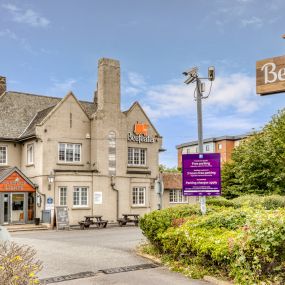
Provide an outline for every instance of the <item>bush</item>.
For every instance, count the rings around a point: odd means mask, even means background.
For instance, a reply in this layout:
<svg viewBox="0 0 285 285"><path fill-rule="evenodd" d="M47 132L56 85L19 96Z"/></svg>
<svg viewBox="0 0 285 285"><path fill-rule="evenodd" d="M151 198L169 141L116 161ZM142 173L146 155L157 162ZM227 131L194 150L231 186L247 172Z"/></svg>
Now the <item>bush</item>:
<svg viewBox="0 0 285 285"><path fill-rule="evenodd" d="M13 242L5 242L0 244L0 285L30 285L39 284L39 281L36 275L42 268L42 264L39 260L35 259L36 251L30 247L26 245L19 245Z"/></svg>
<svg viewBox="0 0 285 285"><path fill-rule="evenodd" d="M150 242L158 247L162 246L161 245L159 235L167 230L167 228L171 227L173 220L180 218L187 217L194 215L201 215L199 207L196 204L195 206L189 205L180 206L159 210L154 211L141 217L139 223L140 227L142 230L143 234L147 237Z"/></svg>
<svg viewBox="0 0 285 285"><path fill-rule="evenodd" d="M201 272L214 272L234 279L235 284L285 284L285 209L280 207L284 202L284 198L271 196L267 197L251 196L237 199L233 202L235 207L221 207L210 205L207 214L201 217L199 207L179 207L154 212L144 216L141 225L145 234L156 248L181 271L176 264L180 264L193 277L200 277ZM200 273L196 272L199 267ZM179 213L183 215L178 218Z"/></svg>

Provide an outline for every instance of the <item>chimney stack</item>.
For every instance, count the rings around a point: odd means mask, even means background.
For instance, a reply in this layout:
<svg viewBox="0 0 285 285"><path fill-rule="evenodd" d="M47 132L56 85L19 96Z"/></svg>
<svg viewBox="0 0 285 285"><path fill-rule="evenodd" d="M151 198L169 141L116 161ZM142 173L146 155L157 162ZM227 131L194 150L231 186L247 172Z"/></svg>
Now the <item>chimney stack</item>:
<svg viewBox="0 0 285 285"><path fill-rule="evenodd" d="M120 64L118 60L103 58L101 58L98 63L98 75L97 94L97 98L98 110L103 110L107 112L120 112Z"/></svg>
<svg viewBox="0 0 285 285"><path fill-rule="evenodd" d="M0 76L0 95L2 95L5 91L6 93L6 78L2 76Z"/></svg>

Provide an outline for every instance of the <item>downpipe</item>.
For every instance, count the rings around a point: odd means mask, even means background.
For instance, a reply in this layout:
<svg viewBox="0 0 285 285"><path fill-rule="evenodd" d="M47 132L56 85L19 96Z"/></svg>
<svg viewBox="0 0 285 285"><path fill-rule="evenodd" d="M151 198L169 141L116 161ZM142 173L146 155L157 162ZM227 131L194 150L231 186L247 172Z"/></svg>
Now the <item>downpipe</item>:
<svg viewBox="0 0 285 285"><path fill-rule="evenodd" d="M115 188L115 179L113 178L115 178L112 174L111 179L111 185L110 183L112 190L116 192L116 217L118 221L119 218L119 190Z"/></svg>

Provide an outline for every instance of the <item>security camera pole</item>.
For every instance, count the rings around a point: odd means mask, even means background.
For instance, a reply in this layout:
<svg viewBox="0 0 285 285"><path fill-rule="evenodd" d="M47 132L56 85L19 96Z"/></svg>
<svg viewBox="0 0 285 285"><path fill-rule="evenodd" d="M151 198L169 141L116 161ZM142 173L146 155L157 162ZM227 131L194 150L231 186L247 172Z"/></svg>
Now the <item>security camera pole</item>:
<svg viewBox="0 0 285 285"><path fill-rule="evenodd" d="M202 83L200 79L206 79L210 80L212 85L212 81L214 81L215 77L215 68L212 66L208 68L208 77L206 78L199 78L198 72L198 68L196 67L193 68L185 72L183 72L183 75L188 76L184 83L188 85L189 84L196 81L196 90L195 88L196 93L197 111L198 134L198 146L199 154L203 154L203 132L202 111L202 99L207 99L210 94L210 90L207 96L203 96L203 92L205 91L205 83ZM201 211L203 215L206 214L206 196L200 196L200 203ZM194 93L194 99L195 97L195 92Z"/></svg>

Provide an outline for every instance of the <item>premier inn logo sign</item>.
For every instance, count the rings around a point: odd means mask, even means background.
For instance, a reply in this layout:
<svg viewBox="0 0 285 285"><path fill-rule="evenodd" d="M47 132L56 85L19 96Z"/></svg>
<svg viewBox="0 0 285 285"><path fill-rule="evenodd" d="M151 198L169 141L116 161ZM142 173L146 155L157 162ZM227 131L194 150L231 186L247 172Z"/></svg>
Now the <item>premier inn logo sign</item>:
<svg viewBox="0 0 285 285"><path fill-rule="evenodd" d="M285 56L276 57L262 60L256 62L256 90L257 94L266 95L283 92L285 92Z"/></svg>
<svg viewBox="0 0 285 285"><path fill-rule="evenodd" d="M136 123L134 126L133 133L129 132L128 135L128 141L132 142L143 143L153 143L156 141L155 138L152 137L148 135L148 131L149 125L145 123Z"/></svg>

